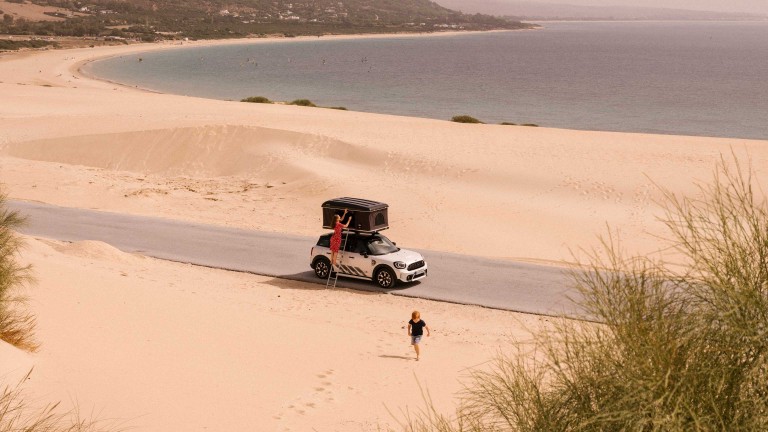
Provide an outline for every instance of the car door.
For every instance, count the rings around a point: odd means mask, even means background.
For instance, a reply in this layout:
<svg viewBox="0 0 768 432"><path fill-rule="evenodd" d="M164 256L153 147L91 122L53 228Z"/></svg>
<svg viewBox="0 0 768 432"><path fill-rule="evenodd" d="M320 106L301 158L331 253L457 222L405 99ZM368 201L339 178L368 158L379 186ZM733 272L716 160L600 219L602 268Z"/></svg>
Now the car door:
<svg viewBox="0 0 768 432"><path fill-rule="evenodd" d="M341 269L344 273L355 276L364 277L371 277L371 269L368 258L364 257L367 255L367 249L365 240L357 236L350 236L344 248Z"/></svg>

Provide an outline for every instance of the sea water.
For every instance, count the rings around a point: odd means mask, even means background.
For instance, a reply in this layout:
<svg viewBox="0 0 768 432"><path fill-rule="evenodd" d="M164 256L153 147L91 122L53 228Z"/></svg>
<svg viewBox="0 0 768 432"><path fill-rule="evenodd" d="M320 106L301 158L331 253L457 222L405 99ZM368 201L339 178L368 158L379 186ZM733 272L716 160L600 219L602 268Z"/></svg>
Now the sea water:
<svg viewBox="0 0 768 432"><path fill-rule="evenodd" d="M86 72L115 81L162 92L236 101L254 95L280 101L308 99L321 106L342 106L352 110L450 120L455 115L469 115L488 123L528 123L557 128L768 139L768 22L545 22L540 30L477 33L423 37L391 36L382 38L283 40L267 43L186 48L128 55L91 63Z"/></svg>

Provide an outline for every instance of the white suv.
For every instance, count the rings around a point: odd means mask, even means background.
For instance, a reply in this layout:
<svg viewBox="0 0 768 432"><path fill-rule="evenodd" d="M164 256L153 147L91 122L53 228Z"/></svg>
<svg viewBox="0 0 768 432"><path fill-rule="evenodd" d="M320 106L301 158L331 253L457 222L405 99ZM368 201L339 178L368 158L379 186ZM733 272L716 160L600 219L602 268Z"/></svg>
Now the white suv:
<svg viewBox="0 0 768 432"><path fill-rule="evenodd" d="M342 235L342 247L337 256L338 276L360 279L372 280L382 288L393 288L398 281L407 282L412 282L426 277L428 272L427 264L420 253L399 248L386 237L378 233L365 233L347 232ZM324 279L329 277L331 269L330 259L331 255L330 244L331 233L320 236L317 243L311 250L310 265L317 277ZM343 236L347 236L345 244Z"/></svg>

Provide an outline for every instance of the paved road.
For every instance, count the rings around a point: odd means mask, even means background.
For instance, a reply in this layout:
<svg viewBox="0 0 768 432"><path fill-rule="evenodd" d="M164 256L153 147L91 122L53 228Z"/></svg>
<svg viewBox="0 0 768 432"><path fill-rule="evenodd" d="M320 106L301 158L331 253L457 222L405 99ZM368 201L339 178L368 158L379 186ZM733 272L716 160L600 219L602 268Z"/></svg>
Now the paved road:
<svg viewBox="0 0 768 432"><path fill-rule="evenodd" d="M309 267L309 252L317 238L253 231L158 218L61 207L22 201L11 200L7 203L11 210L17 210L28 217L28 224L21 230L24 234L66 241L95 240L107 243L123 251L186 263L316 283L325 283L316 278ZM566 295L576 296L572 290L567 289L568 279L562 270L551 267L496 260L434 251L420 250L430 268L429 277L412 284L401 284L389 292L393 294L546 315L566 314L577 315L577 308L567 300ZM336 286L371 291L381 291L373 283L341 278ZM394 239L400 244L407 244L407 239Z"/></svg>

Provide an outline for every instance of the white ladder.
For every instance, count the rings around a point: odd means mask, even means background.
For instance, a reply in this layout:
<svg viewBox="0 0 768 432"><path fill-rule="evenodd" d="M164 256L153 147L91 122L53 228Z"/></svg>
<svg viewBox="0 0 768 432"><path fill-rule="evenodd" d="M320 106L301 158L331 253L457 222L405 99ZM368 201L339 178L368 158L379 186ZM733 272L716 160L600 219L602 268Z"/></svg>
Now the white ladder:
<svg viewBox="0 0 768 432"><path fill-rule="evenodd" d="M334 266L331 262L328 278L326 284L326 288L335 288L337 283L338 277L338 272L334 270ZM345 249L348 237L348 232L344 230L342 232L342 243L340 247L339 252L337 252L337 262L336 266L340 268L343 259L343 255L339 256ZM333 281L331 284L331 280Z"/></svg>

